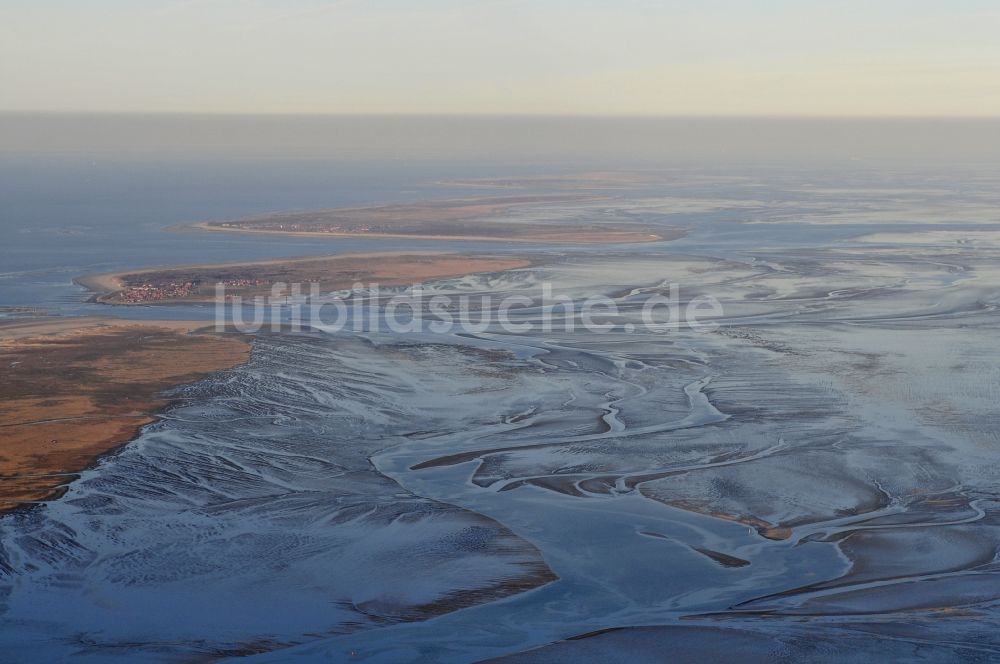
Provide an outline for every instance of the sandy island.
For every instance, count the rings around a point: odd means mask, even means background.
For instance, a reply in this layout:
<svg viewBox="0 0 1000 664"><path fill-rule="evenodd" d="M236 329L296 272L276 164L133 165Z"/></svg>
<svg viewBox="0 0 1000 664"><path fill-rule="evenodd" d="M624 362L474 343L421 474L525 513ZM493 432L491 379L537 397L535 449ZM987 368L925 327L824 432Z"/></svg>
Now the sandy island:
<svg viewBox="0 0 1000 664"><path fill-rule="evenodd" d="M166 321L145 323L95 318L62 318L0 324L0 365L3 377L0 394L0 511L58 497L77 473L93 464L99 457L132 439L140 428L153 420L172 401L162 394L165 390L240 364L249 357L250 347L245 338L198 332L206 323Z"/></svg>
<svg viewBox="0 0 1000 664"><path fill-rule="evenodd" d="M559 194L450 199L280 213L227 221L209 221L175 226L168 229L312 236L317 237L350 237L530 243L597 244L638 243L674 239L684 234L683 230L649 225L638 221L598 222L581 221L579 212L572 208L560 216L557 206L604 203L607 199L601 195ZM521 219L515 219L511 214L521 211ZM525 216L524 210L534 212L537 207L537 214Z"/></svg>
<svg viewBox="0 0 1000 664"><path fill-rule="evenodd" d="M393 252L372 254L345 254L327 257L227 263L215 265L193 265L79 277L77 283L97 293L96 301L109 304L157 304L211 302L215 300L216 284L225 283L227 294L245 298L269 294L275 283L303 284L303 292L308 292L307 284L316 282L324 292L350 288L356 283L390 286L407 285L429 280L508 270L530 266L534 261L524 258L456 254L440 252Z"/></svg>

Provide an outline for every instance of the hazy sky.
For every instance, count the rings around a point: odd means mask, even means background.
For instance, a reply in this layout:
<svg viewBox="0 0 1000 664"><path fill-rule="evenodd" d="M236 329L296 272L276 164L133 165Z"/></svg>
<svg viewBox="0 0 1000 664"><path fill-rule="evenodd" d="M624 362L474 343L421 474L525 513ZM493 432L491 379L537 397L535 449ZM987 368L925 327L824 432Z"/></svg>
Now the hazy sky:
<svg viewBox="0 0 1000 664"><path fill-rule="evenodd" d="M369 113L511 113L688 115L908 115L1000 116L1000 3L995 0L699 0L189 0L0 0L0 110Z"/></svg>

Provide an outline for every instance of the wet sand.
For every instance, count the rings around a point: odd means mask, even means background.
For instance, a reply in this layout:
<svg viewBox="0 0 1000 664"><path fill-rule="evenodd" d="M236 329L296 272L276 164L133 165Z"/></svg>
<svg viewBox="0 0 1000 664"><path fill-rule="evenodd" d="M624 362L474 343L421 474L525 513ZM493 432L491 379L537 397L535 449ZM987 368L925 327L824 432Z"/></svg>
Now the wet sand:
<svg viewBox="0 0 1000 664"><path fill-rule="evenodd" d="M150 423L171 400L162 394L165 390L242 363L249 356L249 346L244 340L196 332L203 323L175 322L152 323L122 322L90 318L25 321L0 326L0 363L4 376L0 390L0 511L60 496L65 485L102 455L130 440L142 426Z"/></svg>
<svg viewBox="0 0 1000 664"><path fill-rule="evenodd" d="M207 661L273 651L336 636L426 620L517 595L556 582L537 547L493 518L411 493L378 471L369 459L387 443L381 428L362 424L383 417L404 426L420 420L403 393L380 393L381 367L372 363L372 347L364 340L303 334L258 336L250 360L226 372L217 372L183 392L185 397L157 425L145 428L128 446L73 482L62 499L7 519L32 535L5 541L0 574L44 558L61 576L106 574L99 583L52 591L47 581L19 584L32 595L37 587L42 604L20 604L16 611L44 607L38 622L48 624L97 618L117 631L52 642L74 648L86 638L88 651L127 642L128 656L169 661ZM493 353L445 346L384 349L374 355L404 366L415 360L420 366L414 393L431 395L430 404L457 411L480 394L444 394L445 386L475 386ZM9 652L21 653L23 630L8 636ZM353 408L357 396L374 399L375 410ZM500 373L490 381L499 387L507 381ZM69 526L75 518L84 518L86 526ZM172 620L150 620L173 611ZM89 605L98 596L101 608Z"/></svg>
<svg viewBox="0 0 1000 664"><path fill-rule="evenodd" d="M944 662L984 661L984 653L973 647L953 648L931 643L912 643L865 632L862 628L846 629L835 638L817 634L805 628L766 631L758 628L733 628L708 625L704 626L644 626L606 629L577 635L549 645L512 655L486 660L481 664L573 664L584 661L635 662L643 663L712 661L721 664L754 661L833 661L842 662L887 661L897 662L921 660Z"/></svg>

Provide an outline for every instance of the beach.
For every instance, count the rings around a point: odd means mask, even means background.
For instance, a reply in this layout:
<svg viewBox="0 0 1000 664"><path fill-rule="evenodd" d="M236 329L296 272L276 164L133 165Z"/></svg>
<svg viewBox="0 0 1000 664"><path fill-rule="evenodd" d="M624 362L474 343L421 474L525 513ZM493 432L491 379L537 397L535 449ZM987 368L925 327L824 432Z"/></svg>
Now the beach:
<svg viewBox="0 0 1000 664"><path fill-rule="evenodd" d="M240 233L289 236L339 238L404 239L421 240L507 242L532 244L543 242L551 242L563 244L627 244L675 239L684 235L681 231L653 233L638 231L611 231L575 232L571 234L564 232L536 232L527 237L492 235L412 233L373 232L289 230L273 228L262 228L247 224L232 223L225 225L207 222L199 222L175 228L175 230L194 230L212 232Z"/></svg>

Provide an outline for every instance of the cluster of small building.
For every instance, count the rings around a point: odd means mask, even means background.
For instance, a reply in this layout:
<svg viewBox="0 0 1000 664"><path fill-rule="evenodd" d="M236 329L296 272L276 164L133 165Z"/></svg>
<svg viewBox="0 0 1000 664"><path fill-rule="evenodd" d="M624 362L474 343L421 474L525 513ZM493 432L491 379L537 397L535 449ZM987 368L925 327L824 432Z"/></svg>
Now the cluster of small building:
<svg viewBox="0 0 1000 664"><path fill-rule="evenodd" d="M259 279L235 279L223 282L227 288L232 287L238 288L245 287L268 286L271 282L267 280Z"/></svg>
<svg viewBox="0 0 1000 664"><path fill-rule="evenodd" d="M132 304L187 297L197 289L199 282L195 281L187 281L185 282L173 282L157 285L147 283L128 287L119 292L118 298L121 302Z"/></svg>
<svg viewBox="0 0 1000 664"><path fill-rule="evenodd" d="M118 293L117 298L120 302L134 304L182 298L195 294L201 281L186 281L184 282L173 282L157 285L146 283L127 287ZM244 288L268 286L272 283L268 280L243 278L245 279L234 279L223 282L226 288Z"/></svg>
<svg viewBox="0 0 1000 664"><path fill-rule="evenodd" d="M253 230L265 230L285 232L337 233L359 233L382 232L390 230L372 226L368 224L346 225L337 224L331 225L321 225L313 223L299 223L291 222L289 223L257 224L247 225L236 223L223 223L222 227Z"/></svg>

